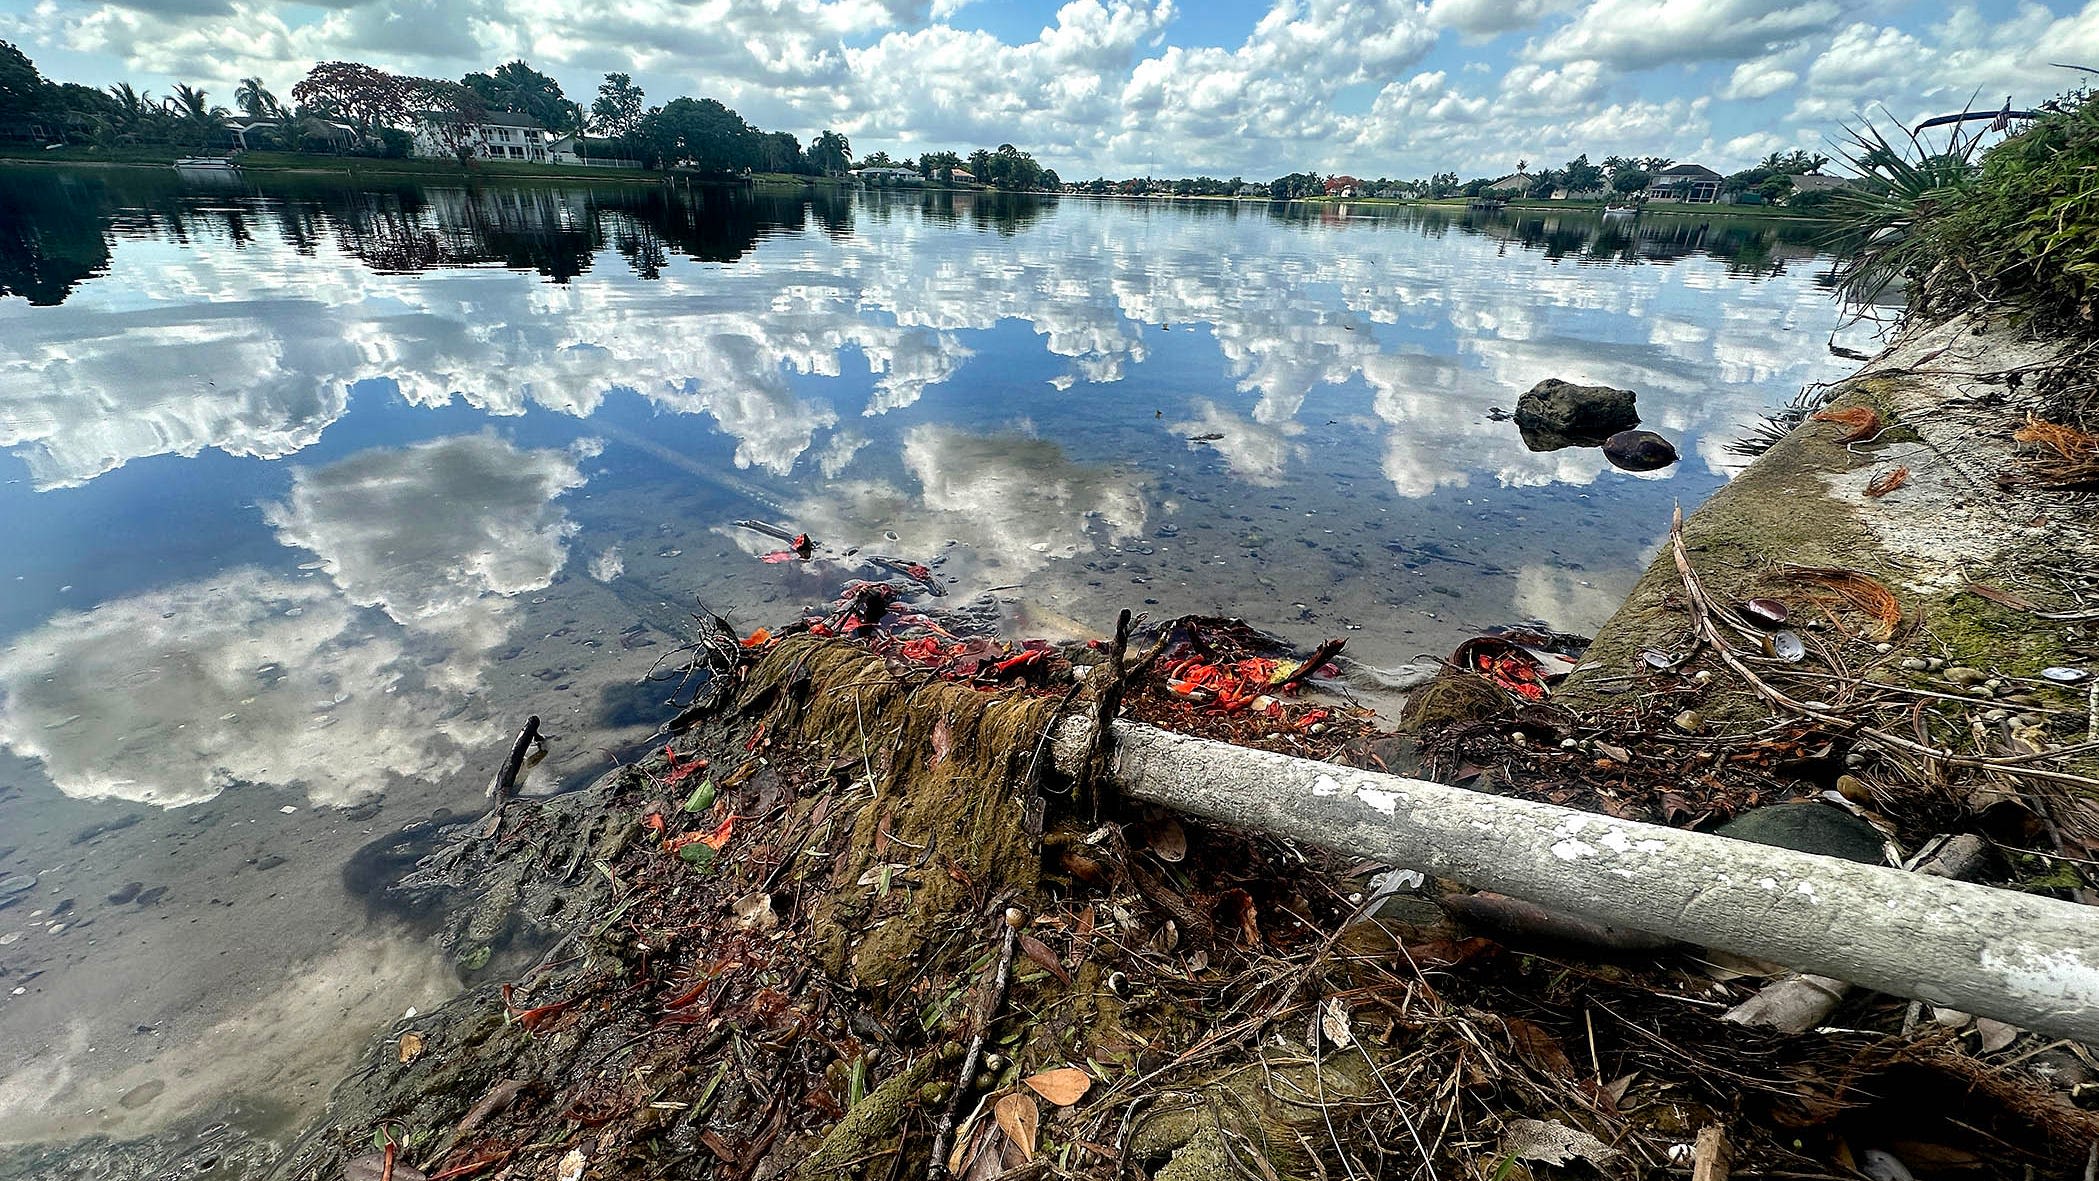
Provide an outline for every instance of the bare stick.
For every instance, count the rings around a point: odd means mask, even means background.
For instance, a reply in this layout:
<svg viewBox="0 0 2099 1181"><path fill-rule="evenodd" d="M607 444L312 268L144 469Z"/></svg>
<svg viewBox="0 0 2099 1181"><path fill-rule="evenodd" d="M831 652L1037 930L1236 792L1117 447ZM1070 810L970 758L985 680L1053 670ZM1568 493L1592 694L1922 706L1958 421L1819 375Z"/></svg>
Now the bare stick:
<svg viewBox="0 0 2099 1181"><path fill-rule="evenodd" d="M1703 1127L1696 1137L1692 1161L1692 1181L1728 1181L1733 1161L1733 1152L1721 1127L1716 1124Z"/></svg>
<svg viewBox="0 0 2099 1181"><path fill-rule="evenodd" d="M965 1055L958 1080L937 1128L928 1175L929 1181L938 1181L948 1175L946 1160L962 1102L972 1086L984 1044L1003 1004L1020 928L1025 921L1025 915L1017 909L1009 908L1005 914L1004 937L993 980Z"/></svg>

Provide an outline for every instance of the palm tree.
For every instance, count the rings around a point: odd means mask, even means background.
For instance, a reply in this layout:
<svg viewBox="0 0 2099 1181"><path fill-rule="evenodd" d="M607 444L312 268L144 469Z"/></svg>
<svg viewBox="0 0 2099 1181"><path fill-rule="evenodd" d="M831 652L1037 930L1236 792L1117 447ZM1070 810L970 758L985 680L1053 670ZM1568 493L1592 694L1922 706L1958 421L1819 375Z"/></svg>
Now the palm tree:
<svg viewBox="0 0 2099 1181"><path fill-rule="evenodd" d="M236 103L250 119L281 118L283 113L280 103L264 85L260 77L249 77L241 80L235 92Z"/></svg>
<svg viewBox="0 0 2099 1181"><path fill-rule="evenodd" d="M183 126L187 138L191 138L201 146L220 125L229 113L224 107L214 107L209 104L207 91L178 82L164 104L168 113L176 117Z"/></svg>
<svg viewBox="0 0 2099 1181"><path fill-rule="evenodd" d="M116 103L118 119L126 128L134 128L152 113L156 105L148 93L140 91L127 82L121 82L106 88Z"/></svg>

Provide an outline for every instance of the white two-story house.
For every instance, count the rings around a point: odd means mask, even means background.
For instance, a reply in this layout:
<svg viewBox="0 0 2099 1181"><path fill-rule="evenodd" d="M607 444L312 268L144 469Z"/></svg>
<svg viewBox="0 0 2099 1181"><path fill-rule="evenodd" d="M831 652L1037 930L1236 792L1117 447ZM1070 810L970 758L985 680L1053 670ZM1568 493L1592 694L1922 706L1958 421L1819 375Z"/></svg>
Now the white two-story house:
<svg viewBox="0 0 2099 1181"><path fill-rule="evenodd" d="M419 157L452 158L464 146L474 158L559 165L577 164L573 137L553 134L527 115L508 112L490 112L474 124L456 125L434 116L419 116L414 127L414 154Z"/></svg>

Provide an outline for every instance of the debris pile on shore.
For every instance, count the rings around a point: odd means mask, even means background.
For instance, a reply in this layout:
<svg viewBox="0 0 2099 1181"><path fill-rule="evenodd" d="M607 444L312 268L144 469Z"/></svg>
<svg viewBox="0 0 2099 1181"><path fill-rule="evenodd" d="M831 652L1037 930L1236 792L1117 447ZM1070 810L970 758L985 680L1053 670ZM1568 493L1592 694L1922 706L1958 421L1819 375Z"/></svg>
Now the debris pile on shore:
<svg viewBox="0 0 2099 1181"><path fill-rule="evenodd" d="M1675 696L1712 678L1681 653L1609 721L1533 698L1504 658L1552 659L1549 634L1478 645L1487 667L1454 667L1425 692L1413 734L1390 736L1330 678L1336 644L1302 655L1231 621L1192 619L1063 647L997 639L964 603L945 613L914 606L912 584L853 584L832 607L777 629L696 645L692 676L708 689L656 752L573 797L514 804L493 836L464 835L409 884L482 896L499 880L537 957L389 1035L278 1174L308 1178L627 1177L1509 1177L1588 1167L1613 1172L1734 1166L1769 1176L1833 1175L1893 1160L1917 1174L2017 1178L2080 1168L2099 1121L2070 1100L2096 1077L2082 1050L1862 996L1824 1033L1790 1033L1715 1020L1778 969L1598 932L1505 900L1145 807L1059 773L1044 752L1059 720L1109 710L1162 727L1286 753L1443 777L1674 824L1705 824L1782 799L1811 799L1845 753L1810 717L1729 737L1687 722ZM449 937L465 958L492 927L485 914Z"/></svg>

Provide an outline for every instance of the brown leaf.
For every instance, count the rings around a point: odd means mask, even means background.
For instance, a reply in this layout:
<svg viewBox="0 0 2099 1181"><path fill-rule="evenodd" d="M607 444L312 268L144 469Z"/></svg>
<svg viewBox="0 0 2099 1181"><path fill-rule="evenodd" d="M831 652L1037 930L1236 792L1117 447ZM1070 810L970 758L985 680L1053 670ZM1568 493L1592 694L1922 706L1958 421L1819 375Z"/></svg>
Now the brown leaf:
<svg viewBox="0 0 2099 1181"><path fill-rule="evenodd" d="M1025 1092L1014 1092L999 1099L994 1107L994 1115L1000 1127L1021 1151L1025 1162L1034 1159L1039 1123L1039 1110L1035 1097Z"/></svg>
<svg viewBox="0 0 2099 1181"><path fill-rule="evenodd" d="M1519 1058L1541 1072L1572 1079L1576 1074L1575 1067L1556 1038L1537 1024L1520 1018L1502 1017L1501 1021Z"/></svg>
<svg viewBox="0 0 2099 1181"><path fill-rule="evenodd" d="M1876 434L1881 429L1881 419L1877 412L1869 407L1847 407L1816 412L1811 416L1813 420L1840 424L1851 429L1839 440L1845 443L1857 442Z"/></svg>
<svg viewBox="0 0 2099 1181"><path fill-rule="evenodd" d="M1053 950L1036 937L1023 933L1018 935L1018 944L1023 952L1033 961L1047 970L1067 986L1073 985L1073 979Z"/></svg>
<svg viewBox="0 0 2099 1181"><path fill-rule="evenodd" d="M400 1036L398 1044L398 1061L403 1064L411 1063L424 1052L424 1038L416 1031L407 1031Z"/></svg>
<svg viewBox="0 0 2099 1181"><path fill-rule="evenodd" d="M1042 1071L1023 1080L1024 1084L1051 1104L1061 1107L1070 1106L1078 1101L1092 1085L1092 1078L1083 1070L1067 1067Z"/></svg>
<svg viewBox="0 0 2099 1181"><path fill-rule="evenodd" d="M1185 859L1189 847L1185 831L1178 821L1169 817L1156 822L1148 828L1148 846L1151 852L1163 861L1175 864Z"/></svg>
<svg viewBox="0 0 2099 1181"><path fill-rule="evenodd" d="M931 733L931 743L933 751L932 766L938 767L947 759L952 749L953 741L951 728L947 719L943 717L936 721Z"/></svg>
<svg viewBox="0 0 2099 1181"><path fill-rule="evenodd" d="M1910 472L1907 466L1899 466L1872 478L1865 490L1865 495L1870 498L1879 498L1903 486L1908 480Z"/></svg>
<svg viewBox="0 0 2099 1181"><path fill-rule="evenodd" d="M524 1085L521 1081L514 1079L504 1079L493 1084L480 1100L463 1116L454 1130L455 1137L462 1136L490 1117L505 1110L514 1102Z"/></svg>

